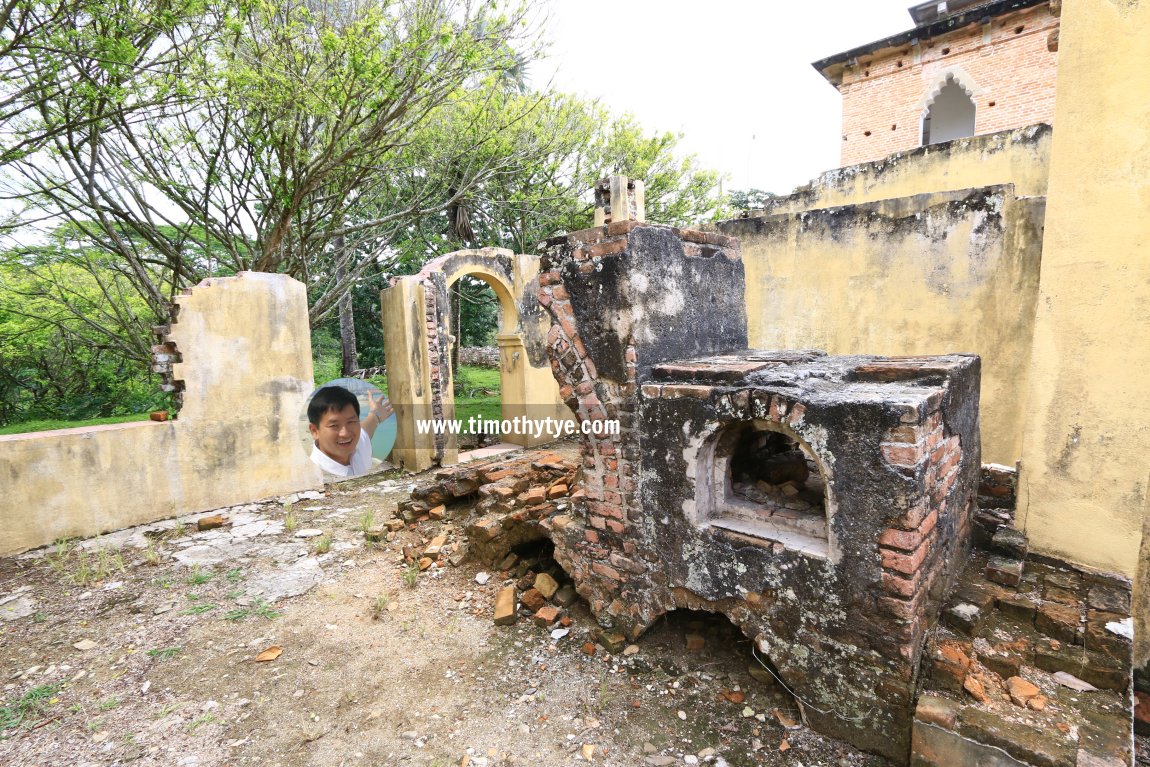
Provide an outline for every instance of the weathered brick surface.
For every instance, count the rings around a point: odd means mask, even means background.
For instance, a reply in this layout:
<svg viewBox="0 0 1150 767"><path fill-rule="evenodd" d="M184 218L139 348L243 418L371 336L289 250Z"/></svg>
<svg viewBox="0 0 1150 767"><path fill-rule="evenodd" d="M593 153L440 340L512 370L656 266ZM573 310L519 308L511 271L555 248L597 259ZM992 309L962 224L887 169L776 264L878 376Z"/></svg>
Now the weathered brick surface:
<svg viewBox="0 0 1150 767"><path fill-rule="evenodd" d="M634 638L668 610L686 608L723 612L768 655L788 685L816 707L841 716L807 712L811 725L902 762L909 748L915 677L925 632L934 624L955 567L965 556L978 471L978 358L963 355L904 362L893 380L859 380L856 370L893 365L876 357L828 358L819 351L748 351L738 244L726 237L653 226L611 226L545 243L539 301L553 318L547 343L554 373L577 420L620 419L619 435L586 437L581 444L584 495L552 530L556 556L601 623ZM748 502L749 510L714 490L742 441L761 431L783 433L799 444L823 491L813 507L806 480L791 480L791 502ZM765 483L775 493L789 480ZM718 249L704 259L694 247Z"/></svg>
<svg viewBox="0 0 1150 767"><path fill-rule="evenodd" d="M1059 28L1058 18L1051 14L1048 3L994 18L988 26L972 23L944 35L859 57L857 66L846 69L839 89L843 107L841 162L843 166L872 160L921 145L922 121L927 99L948 73L961 69L968 85L975 88L976 134L986 134L1033 124L1052 122L1058 52L1050 50L1049 37Z"/></svg>

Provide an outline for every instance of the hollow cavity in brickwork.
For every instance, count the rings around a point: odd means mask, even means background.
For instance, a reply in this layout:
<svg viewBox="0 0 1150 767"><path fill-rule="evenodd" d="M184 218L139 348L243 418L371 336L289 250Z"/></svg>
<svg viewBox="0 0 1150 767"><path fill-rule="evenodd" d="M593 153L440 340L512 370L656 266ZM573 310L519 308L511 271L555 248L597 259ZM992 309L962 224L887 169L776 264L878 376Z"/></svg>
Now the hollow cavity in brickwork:
<svg viewBox="0 0 1150 767"><path fill-rule="evenodd" d="M728 425L712 438L702 454L703 461L710 464L711 481L699 483L698 507L706 512L700 523L750 534L816 555L827 556L826 480L821 465L810 448L786 428L767 420L754 420Z"/></svg>

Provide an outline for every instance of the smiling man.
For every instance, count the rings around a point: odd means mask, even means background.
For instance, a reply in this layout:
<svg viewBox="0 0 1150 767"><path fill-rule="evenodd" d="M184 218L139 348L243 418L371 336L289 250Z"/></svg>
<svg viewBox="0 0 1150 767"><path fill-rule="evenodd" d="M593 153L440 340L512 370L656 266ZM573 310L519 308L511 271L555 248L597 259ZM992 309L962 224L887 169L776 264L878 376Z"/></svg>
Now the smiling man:
<svg viewBox="0 0 1150 767"><path fill-rule="evenodd" d="M354 477L365 473L372 467L372 450L371 439L379 425L390 413L380 412L385 409L383 397L375 393L368 393L371 411L361 423L358 397L342 386L326 386L316 393L309 404L307 412L313 447L310 458L325 472L339 477Z"/></svg>

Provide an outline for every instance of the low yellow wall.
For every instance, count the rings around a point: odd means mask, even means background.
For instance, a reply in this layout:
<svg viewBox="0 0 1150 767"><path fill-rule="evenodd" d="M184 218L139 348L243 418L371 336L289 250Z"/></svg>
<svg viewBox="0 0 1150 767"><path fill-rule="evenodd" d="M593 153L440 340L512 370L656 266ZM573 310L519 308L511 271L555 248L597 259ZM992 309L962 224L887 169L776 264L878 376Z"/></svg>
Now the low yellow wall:
<svg viewBox="0 0 1150 767"><path fill-rule="evenodd" d="M1020 457L1026 370L1038 282L1043 207L1041 198L1018 200L1009 186L926 195L876 203L723 222L718 230L740 239L745 268L749 342L752 347L774 349L819 348L833 354L868 353L885 355L978 353L983 361L981 412L983 461L1013 465Z"/></svg>
<svg viewBox="0 0 1150 767"><path fill-rule="evenodd" d="M174 369L174 378L185 382L184 404L177 421L133 423L0 437L0 556L51 543L58 538L87 536L170 517L322 486L320 475L298 439L298 419L313 382L305 286L283 275L244 273L235 277L209 280L175 300L180 308L169 337L183 357Z"/></svg>
<svg viewBox="0 0 1150 767"><path fill-rule="evenodd" d="M1052 132L1049 125L1035 125L1013 130L967 138L893 154L880 160L827 171L791 195L771 200L762 214L783 213L914 196L920 194L1013 184L1017 196L1045 196Z"/></svg>
<svg viewBox="0 0 1150 767"><path fill-rule="evenodd" d="M1063 5L1056 107L1041 288L1036 322L1017 524L1027 532L1033 549L1082 564L1133 575L1137 570L1144 515L1150 513L1150 155L1150 3L1080 0ZM1144 581L1140 583L1140 629L1146 629ZM1147 648L1145 631L1138 630L1140 646Z"/></svg>

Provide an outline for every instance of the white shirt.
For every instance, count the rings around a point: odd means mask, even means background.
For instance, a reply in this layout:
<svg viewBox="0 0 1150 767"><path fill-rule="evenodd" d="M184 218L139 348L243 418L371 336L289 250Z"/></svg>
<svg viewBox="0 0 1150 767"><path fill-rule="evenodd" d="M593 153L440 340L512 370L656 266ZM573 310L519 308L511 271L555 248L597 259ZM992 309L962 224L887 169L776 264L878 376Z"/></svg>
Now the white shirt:
<svg viewBox="0 0 1150 767"><path fill-rule="evenodd" d="M310 457L325 473L334 475L342 478L355 477L366 473L372 467L372 445L366 431L361 428L358 442L349 465L340 464L322 452L317 445L314 445Z"/></svg>

